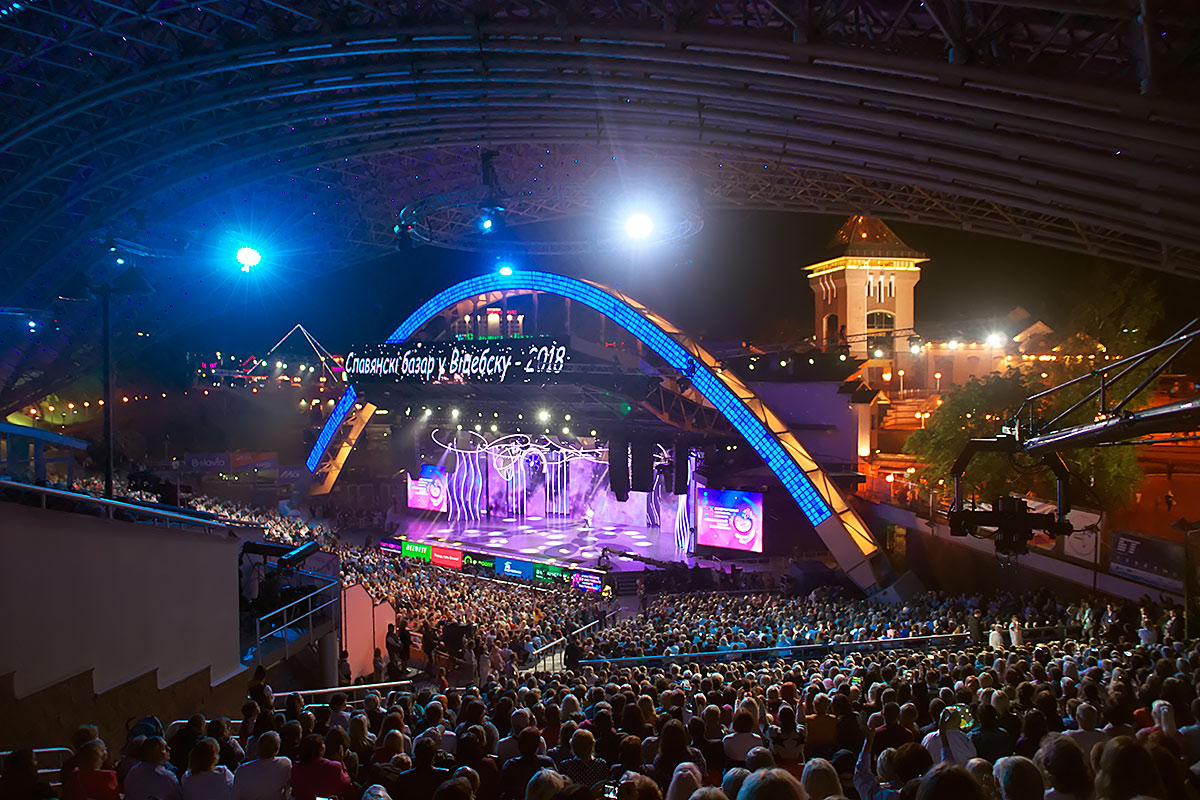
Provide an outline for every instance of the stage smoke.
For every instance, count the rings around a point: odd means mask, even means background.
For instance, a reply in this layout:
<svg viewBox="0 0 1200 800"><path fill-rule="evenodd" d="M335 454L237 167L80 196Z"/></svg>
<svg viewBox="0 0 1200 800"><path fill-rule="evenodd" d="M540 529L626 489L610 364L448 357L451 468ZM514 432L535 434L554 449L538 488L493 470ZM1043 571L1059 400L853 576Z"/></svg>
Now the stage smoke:
<svg viewBox="0 0 1200 800"><path fill-rule="evenodd" d="M609 476L610 488L618 501L623 502L628 500L630 489L629 444L628 440L614 437L609 441L608 454Z"/></svg>

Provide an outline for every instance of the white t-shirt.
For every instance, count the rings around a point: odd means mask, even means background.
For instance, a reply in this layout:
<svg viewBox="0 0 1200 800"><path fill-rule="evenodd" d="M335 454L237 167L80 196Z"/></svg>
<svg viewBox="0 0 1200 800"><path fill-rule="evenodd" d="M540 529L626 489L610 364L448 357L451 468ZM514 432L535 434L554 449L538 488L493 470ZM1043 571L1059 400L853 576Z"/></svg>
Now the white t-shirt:
<svg viewBox="0 0 1200 800"><path fill-rule="evenodd" d="M943 757L941 734L937 729L926 735L922 742L923 747L930 753L935 765L945 760L963 766L971 759L976 757L977 753L974 745L966 734L956 729L950 729L946 733L950 751L949 757Z"/></svg>
<svg viewBox="0 0 1200 800"><path fill-rule="evenodd" d="M273 758L259 759L248 762L239 767L234 778L232 793L232 800L286 800L292 764L289 758L278 756Z"/></svg>
<svg viewBox="0 0 1200 800"><path fill-rule="evenodd" d="M131 769L125 780L125 800L182 800L182 794L177 776L164 765L157 765L146 762L140 762Z"/></svg>
<svg viewBox="0 0 1200 800"><path fill-rule="evenodd" d="M229 800L234 777L232 773L226 767L218 765L214 770L194 773L190 771L186 772L181 783L183 796L183 800Z"/></svg>

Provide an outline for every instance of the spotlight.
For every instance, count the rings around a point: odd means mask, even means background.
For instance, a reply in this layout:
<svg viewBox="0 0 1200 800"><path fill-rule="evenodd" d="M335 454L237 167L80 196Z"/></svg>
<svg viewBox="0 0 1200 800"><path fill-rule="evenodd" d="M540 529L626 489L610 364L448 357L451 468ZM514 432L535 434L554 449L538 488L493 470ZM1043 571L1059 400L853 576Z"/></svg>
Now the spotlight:
<svg viewBox="0 0 1200 800"><path fill-rule="evenodd" d="M30 329L36 329L38 323L34 320L30 320L26 323Z"/></svg>
<svg viewBox="0 0 1200 800"><path fill-rule="evenodd" d="M452 409L451 413L452 419L458 419L460 414L459 410L457 408L453 409Z"/></svg>
<svg viewBox="0 0 1200 800"><path fill-rule="evenodd" d="M654 221L650 216L642 212L636 212L629 215L625 221L625 230L627 235L631 238L637 240L643 240L649 237L652 233L654 229Z"/></svg>
<svg viewBox="0 0 1200 800"><path fill-rule="evenodd" d="M256 249L249 247L241 247L236 254L236 259L241 266L241 271L249 273L251 268L259 264L261 260L261 255Z"/></svg>
<svg viewBox="0 0 1200 800"><path fill-rule="evenodd" d="M1002 346L1006 338L1005 335L999 332L993 332L988 335L986 340L988 345L993 348Z"/></svg>
<svg viewBox="0 0 1200 800"><path fill-rule="evenodd" d="M550 413L546 410L543 409L538 412L538 420L544 423L549 421L550 417Z"/></svg>
<svg viewBox="0 0 1200 800"><path fill-rule="evenodd" d="M947 343L947 347L952 350L957 350L959 346L959 342L956 340L951 340Z"/></svg>
<svg viewBox="0 0 1200 800"><path fill-rule="evenodd" d="M502 276L511 276L514 270L511 264L506 262L502 262L499 264L498 273Z"/></svg>
<svg viewBox="0 0 1200 800"><path fill-rule="evenodd" d="M117 258L116 260L116 264L119 265L124 265L125 263L125 259L121 258Z"/></svg>
<svg viewBox="0 0 1200 800"><path fill-rule="evenodd" d="M873 352L874 358L878 359L883 358L884 354L883 350L877 347Z"/></svg>
<svg viewBox="0 0 1200 800"><path fill-rule="evenodd" d="M480 219L480 227L482 231L486 233L491 231L494 225L494 223L491 217L486 215Z"/></svg>

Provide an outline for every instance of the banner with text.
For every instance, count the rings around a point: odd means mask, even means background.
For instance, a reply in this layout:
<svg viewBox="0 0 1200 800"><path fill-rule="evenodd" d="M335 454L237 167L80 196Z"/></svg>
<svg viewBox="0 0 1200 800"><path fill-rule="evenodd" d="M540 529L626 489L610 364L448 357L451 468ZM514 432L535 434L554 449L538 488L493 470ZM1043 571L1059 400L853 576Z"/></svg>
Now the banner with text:
<svg viewBox="0 0 1200 800"><path fill-rule="evenodd" d="M384 343L354 347L345 358L345 372L351 381L375 381L429 384L444 383L545 383L554 381L570 361L570 354L566 345L551 337L532 337L520 339L464 340L431 342Z"/></svg>

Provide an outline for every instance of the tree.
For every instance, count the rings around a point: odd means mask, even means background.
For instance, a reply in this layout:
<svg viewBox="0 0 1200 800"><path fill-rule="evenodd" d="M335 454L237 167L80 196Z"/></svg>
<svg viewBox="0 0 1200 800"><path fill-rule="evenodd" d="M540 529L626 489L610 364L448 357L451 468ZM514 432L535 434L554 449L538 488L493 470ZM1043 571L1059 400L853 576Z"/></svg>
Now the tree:
<svg viewBox="0 0 1200 800"><path fill-rule="evenodd" d="M1148 346L1153 330L1161 318L1161 306L1153 284L1127 273L1100 272L1084 292L1071 319L1074 333L1054 349L1053 359L974 380L947 393L923 430L913 432L903 449L923 461L917 477L928 487L949 491L951 467L969 440L999 435L1006 420L1011 420L1028 396L1113 362L1112 358L1132 355ZM1126 505L1143 478L1133 447L1084 447L1061 452L1075 479L1071 488L1076 502L1108 511ZM990 503L1002 494L1032 494L1045 498L1053 498L1054 476L1031 456L984 453L975 455L963 477L967 491ZM1097 387L1096 381L1083 381L1038 402L1033 409L1034 417L1043 423L1054 419ZM1100 407L1094 399L1055 423L1056 428L1093 421ZM1135 369L1109 389L1110 402L1132 390L1151 368L1147 366Z"/></svg>

